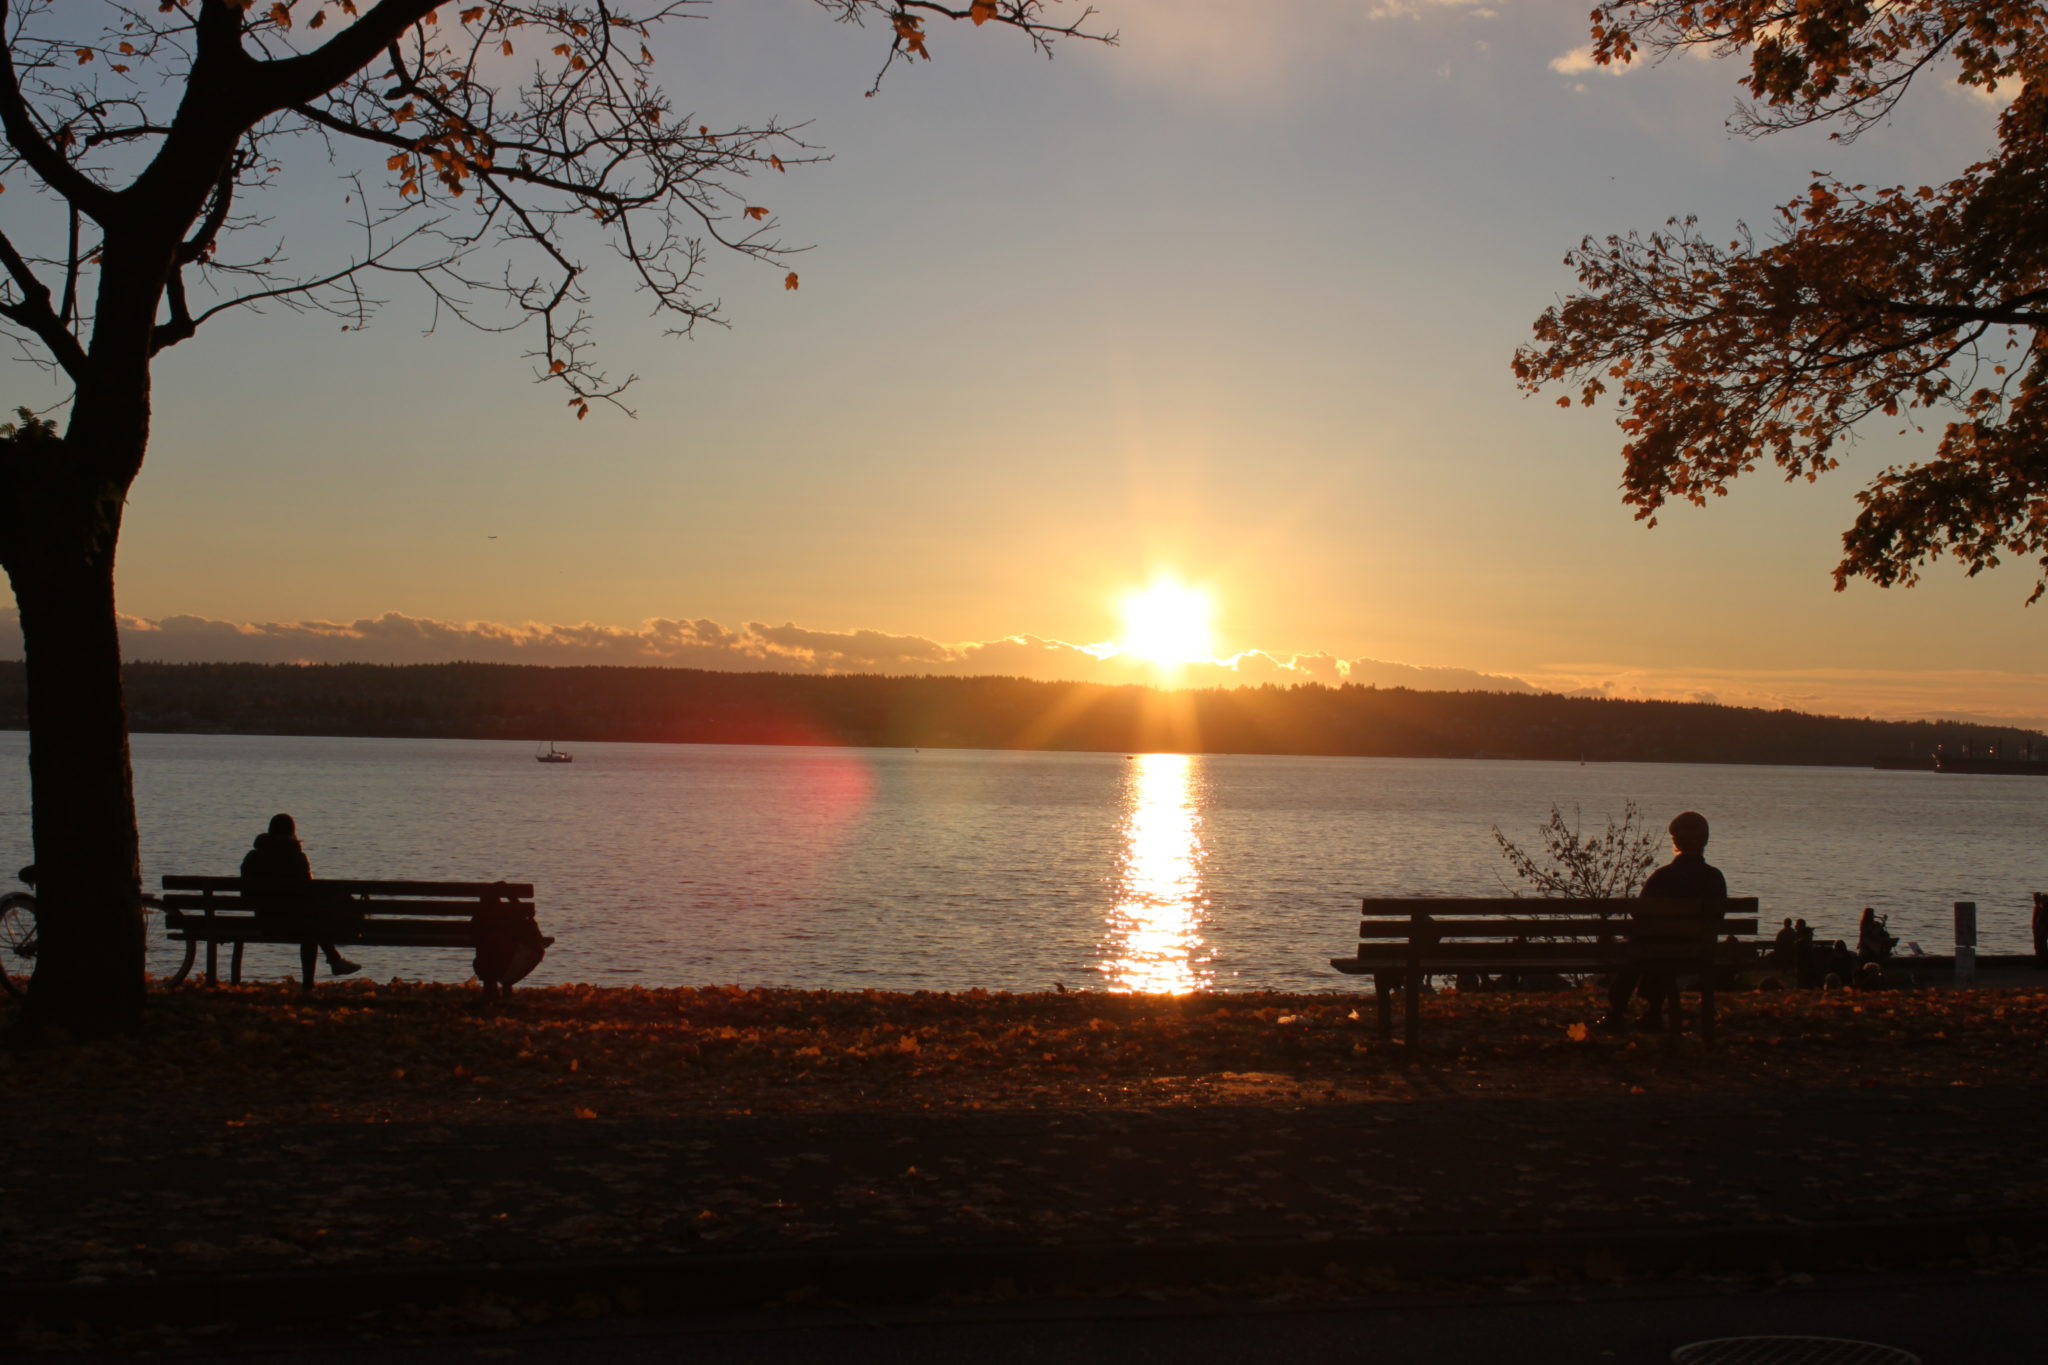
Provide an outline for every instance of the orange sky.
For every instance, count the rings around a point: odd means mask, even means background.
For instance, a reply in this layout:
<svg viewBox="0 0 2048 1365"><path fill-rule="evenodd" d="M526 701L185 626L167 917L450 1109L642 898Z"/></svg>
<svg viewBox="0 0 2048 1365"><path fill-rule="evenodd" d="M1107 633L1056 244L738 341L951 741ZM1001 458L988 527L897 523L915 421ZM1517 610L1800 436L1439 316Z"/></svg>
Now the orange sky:
<svg viewBox="0 0 2048 1365"><path fill-rule="evenodd" d="M1582 69L1583 5L1297 0L1260 23L1226 0L1100 0L1121 47L1066 46L1050 64L996 33L944 25L922 63L865 100L877 36L830 24L810 4L716 4L664 40L667 83L705 116L803 118L836 159L757 187L794 239L815 242L792 294L776 272L713 257L712 284L735 327L667 340L593 250L594 312L615 365L638 372L637 421L599 410L581 424L528 378L519 341L464 333L401 292L367 335L284 313L224 323L158 361L154 446L126 518L120 590L135 657L483 657L1113 677L1119 668L1080 649L1119 637L1118 597L1167 570L1214 593L1216 667L1189 671L1187 682L1304 677L1589 689L1878 715L1967 715L2045 724L2043 621L2024 566L1969 581L1942 567L1914 591L1831 590L1828 573L1860 483L1919 444L1875 431L1836 474L1809 488L1752 475L1726 500L1645 531L1621 508L1612 417L1522 398L1507 365L1537 314L1571 283L1559 257L1580 238L1697 212L1710 227L1761 223L1819 167L1882 184L1950 174L1989 145L1989 107L1935 86L1851 149L1816 136L1744 142L1724 132L1735 69L1691 58L1620 75ZM279 194L278 227L310 268L332 247L334 183L308 171Z"/></svg>

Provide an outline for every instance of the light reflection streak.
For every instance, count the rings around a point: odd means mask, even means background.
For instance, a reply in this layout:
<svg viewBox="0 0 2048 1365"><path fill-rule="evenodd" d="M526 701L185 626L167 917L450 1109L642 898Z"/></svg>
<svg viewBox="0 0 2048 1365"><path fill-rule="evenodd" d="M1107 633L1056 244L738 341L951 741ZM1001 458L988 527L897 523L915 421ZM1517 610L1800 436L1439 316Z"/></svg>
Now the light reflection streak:
<svg viewBox="0 0 2048 1365"><path fill-rule="evenodd" d="M1201 824L1195 761L1185 754L1157 753L1135 756L1128 766L1124 796L1123 847L1114 884L1115 902L1109 916L1102 970L1112 990L1135 993L1184 993L1207 988L1213 975L1203 933L1209 902L1203 894Z"/></svg>

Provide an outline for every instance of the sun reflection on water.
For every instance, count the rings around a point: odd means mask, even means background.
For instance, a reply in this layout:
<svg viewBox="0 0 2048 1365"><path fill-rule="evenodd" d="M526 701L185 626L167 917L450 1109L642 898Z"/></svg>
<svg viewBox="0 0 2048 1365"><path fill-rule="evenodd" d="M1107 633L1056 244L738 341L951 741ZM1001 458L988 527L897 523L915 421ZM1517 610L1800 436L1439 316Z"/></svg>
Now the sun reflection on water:
<svg viewBox="0 0 2048 1365"><path fill-rule="evenodd" d="M1195 762L1184 754L1159 753L1136 756L1129 764L1124 791L1123 847L1114 885L1115 903L1109 918L1101 968L1112 990L1137 993L1182 993L1206 988L1213 974L1202 932L1208 911L1200 869L1206 853L1201 843Z"/></svg>

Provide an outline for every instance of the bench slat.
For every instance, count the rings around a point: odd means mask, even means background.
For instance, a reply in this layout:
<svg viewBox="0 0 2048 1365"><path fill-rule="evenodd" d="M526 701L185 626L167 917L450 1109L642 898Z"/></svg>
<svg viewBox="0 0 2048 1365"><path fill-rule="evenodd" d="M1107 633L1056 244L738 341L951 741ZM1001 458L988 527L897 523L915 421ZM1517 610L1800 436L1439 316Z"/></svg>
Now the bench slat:
<svg viewBox="0 0 2048 1365"><path fill-rule="evenodd" d="M397 947L477 947L476 936L439 928L436 932L411 935L361 935L337 934L334 939L337 945ZM301 934L251 926L239 926L228 932L198 932L172 935L170 941L224 944L252 944L299 945L309 941Z"/></svg>
<svg viewBox="0 0 2048 1365"><path fill-rule="evenodd" d="M1552 919L1544 920L1487 920L1431 921L1427 927L1438 939L1584 936L1654 935L1667 932L1696 931L1696 922L1679 918L1659 918L1647 920L1616 919L1606 920ZM1360 939L1408 940L1418 927L1413 920L1361 920L1359 931ZM1710 922L1716 935L1757 933L1757 919L1718 919Z"/></svg>
<svg viewBox="0 0 2048 1365"><path fill-rule="evenodd" d="M1436 920L1465 916L1501 917L1510 915L1635 916L1647 913L1696 914L1711 908L1744 915L1757 915L1760 903L1756 897L1707 898L1611 899L1476 898L1366 897L1361 902L1364 913L1377 917L1421 915Z"/></svg>
<svg viewBox="0 0 2048 1365"><path fill-rule="evenodd" d="M1610 944L1550 943L1507 944L1496 942L1460 942L1425 945L1416 955L1424 962L1464 962L1484 959L1540 965L1565 960L1612 964L1655 958L1661 960L1697 960L1701 945L1681 942L1634 944L1619 941ZM1357 954L1358 959L1400 965L1409 959L1412 951L1405 945L1383 944L1360 944Z"/></svg>
<svg viewBox="0 0 2048 1365"><path fill-rule="evenodd" d="M402 914L437 915L468 918L492 903L480 900L458 901L415 900L323 902L311 898L291 896L251 896L209 899L204 897L172 895L159 898L164 910L186 915L203 914L210 909L215 915L290 914L312 910L373 917ZM501 907L531 909L530 903L516 901L496 902Z"/></svg>
<svg viewBox="0 0 2048 1365"><path fill-rule="evenodd" d="M313 888L346 892L352 895L369 895L530 899L534 896L534 884L521 883L410 881L392 881L315 878L308 884ZM167 891L241 892L243 884L239 876L167 874L162 877L162 888Z"/></svg>
<svg viewBox="0 0 2048 1365"><path fill-rule="evenodd" d="M1616 963L1589 957L1579 961L1568 959L1533 961L1526 959L1491 959L1479 958L1449 962L1437 962L1425 956L1419 969L1426 975L1449 975L1467 972L1547 971L1558 972L1580 971L1589 972L1611 969ZM1406 971L1406 959L1385 961L1355 957L1330 959L1330 965L1340 972L1351 975L1399 974Z"/></svg>
<svg viewBox="0 0 2048 1365"><path fill-rule="evenodd" d="M1698 953L1673 954L1654 951L1624 956L1584 952L1576 957L1566 954L1537 957L1485 953L1485 945L1463 945L1475 951L1455 954L1423 953L1418 969L1427 975L1446 975L1469 972L1507 972L1529 970L1565 972L1608 972L1624 967L1636 970L1668 970L1684 974L1696 973L1701 965ZM1410 961L1404 952L1384 950L1328 960L1339 971L1355 975L1406 972ZM1748 965L1749 958L1722 953L1714 955L1714 966L1728 968Z"/></svg>

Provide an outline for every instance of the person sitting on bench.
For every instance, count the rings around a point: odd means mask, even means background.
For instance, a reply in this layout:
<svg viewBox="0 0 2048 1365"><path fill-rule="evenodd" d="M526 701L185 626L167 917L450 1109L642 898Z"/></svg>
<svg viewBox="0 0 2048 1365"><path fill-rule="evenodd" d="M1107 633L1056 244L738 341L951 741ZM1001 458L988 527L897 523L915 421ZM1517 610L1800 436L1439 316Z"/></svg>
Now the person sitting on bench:
<svg viewBox="0 0 2048 1365"><path fill-rule="evenodd" d="M273 816L265 833L257 835L252 848L240 865L240 876L258 891L273 890L284 894L296 891L312 880L309 861L296 835L294 818L288 814L280 813ZM327 942L318 945L332 976L345 976L359 972L360 965L341 956L335 943ZM309 914L315 908L308 902Z"/></svg>
<svg viewBox="0 0 2048 1365"><path fill-rule="evenodd" d="M1705 861L1703 854L1709 838L1707 818L1695 811L1684 811L1668 825L1673 847L1673 861L1651 873L1640 893L1640 899L1684 898L1727 899L1725 875ZM1664 1028L1663 1009L1668 996L1678 984L1665 973L1624 971L1615 973L1609 987L1609 1013L1597 1022L1597 1027L1617 1032L1626 1030L1629 999L1640 989L1645 1008L1639 1027L1647 1031L1660 1031Z"/></svg>

